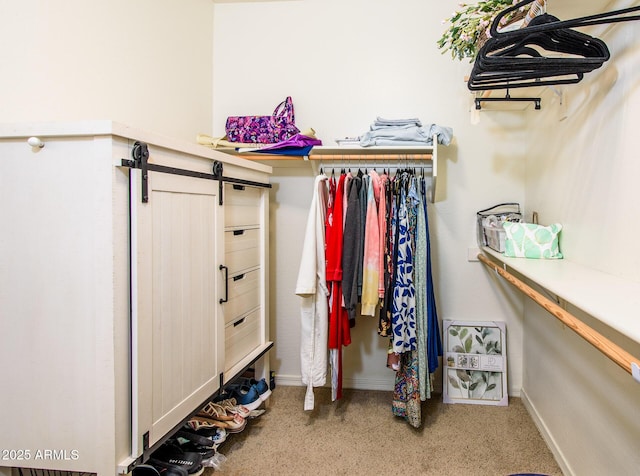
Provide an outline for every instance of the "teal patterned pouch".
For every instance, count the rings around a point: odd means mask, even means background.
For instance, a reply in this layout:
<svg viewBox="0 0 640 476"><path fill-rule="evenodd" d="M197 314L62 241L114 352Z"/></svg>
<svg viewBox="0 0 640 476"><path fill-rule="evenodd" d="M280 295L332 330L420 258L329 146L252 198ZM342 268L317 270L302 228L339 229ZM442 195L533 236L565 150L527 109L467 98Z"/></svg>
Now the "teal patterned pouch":
<svg viewBox="0 0 640 476"><path fill-rule="evenodd" d="M561 259L563 256L559 249L559 243L558 236L562 228L561 224L554 224L545 226L529 223L504 222L503 226L506 234L504 255L508 257L520 257L538 259Z"/></svg>

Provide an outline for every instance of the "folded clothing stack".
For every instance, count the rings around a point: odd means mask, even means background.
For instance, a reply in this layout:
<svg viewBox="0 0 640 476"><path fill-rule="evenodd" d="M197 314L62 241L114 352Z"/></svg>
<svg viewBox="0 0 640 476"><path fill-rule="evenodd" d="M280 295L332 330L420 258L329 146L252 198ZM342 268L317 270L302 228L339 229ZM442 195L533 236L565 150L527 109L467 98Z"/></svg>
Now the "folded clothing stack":
<svg viewBox="0 0 640 476"><path fill-rule="evenodd" d="M423 126L421 121L417 118L401 119L387 119L378 117L370 127L370 130L362 135L360 141L360 146L424 146L433 144L433 136L437 134L437 140L439 144L448 145L451 141L453 132L452 128L431 124L427 127Z"/></svg>

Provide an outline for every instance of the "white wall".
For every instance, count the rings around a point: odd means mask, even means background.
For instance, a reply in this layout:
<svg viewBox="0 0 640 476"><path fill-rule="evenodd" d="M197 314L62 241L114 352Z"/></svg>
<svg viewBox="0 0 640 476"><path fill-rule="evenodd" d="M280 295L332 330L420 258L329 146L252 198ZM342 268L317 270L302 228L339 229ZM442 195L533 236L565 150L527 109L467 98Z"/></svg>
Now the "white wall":
<svg viewBox="0 0 640 476"><path fill-rule="evenodd" d="M635 252L640 224L638 217L640 164L638 160L637 140L640 123L640 42L638 38L638 22L602 26L591 29L589 33L606 41L612 57L598 70L591 73L580 83L559 89L564 95L564 104L560 106L560 96L552 92L545 94L546 105L540 120L529 126L535 150L527 159L526 188L526 209L538 211L542 223L561 222L563 226L561 245L565 258L633 282L640 281L639 257ZM527 302L525 308L524 382L522 391L568 475L636 475L640 464L640 385L621 369L533 303ZM627 338L570 305L569 310L634 356L640 356L640 343ZM572 11L576 16L637 5L637 1L613 1L604 8L595 8L590 1Z"/></svg>
<svg viewBox="0 0 640 476"><path fill-rule="evenodd" d="M194 141L196 134L211 129L212 105L212 24L213 4L211 0L105 0L0 0L0 39L2 58L0 122L10 122L109 119L168 136Z"/></svg>
<svg viewBox="0 0 640 476"><path fill-rule="evenodd" d="M444 193L429 212L439 315L445 319L503 320L508 324L509 391L519 396L521 387L533 416L567 475L634 474L640 464L639 387L630 377L539 308L490 275L480 264L467 262L467 248L475 246L474 221L476 210L507 200L524 204L527 220L535 209L543 223L558 221L565 225L562 244L566 257L637 282L638 259L633 252L637 233L638 167L635 140L638 125L638 81L640 69L636 22L596 28L592 34L605 35L613 58L579 85L564 86L564 103L552 89L512 92L513 96L543 95L542 110L474 112L463 78L471 67L440 54L435 44L444 27L440 22L458 7L458 2L301 0L297 1L216 5L214 29L214 113L212 134L222 136L227 115L267 113L288 94L293 96L299 127L313 127L327 145L336 137L361 134L376 116L414 117L454 128L454 143L444 150L439 186ZM312 173L306 164L289 164L275 168L272 217L272 329L276 347L270 359L282 382L297 383L299 376L298 339L298 298L293 294L303 231L310 199ZM384 350L372 321L359 320L355 340L345 353L347 386L387 389L393 377L384 366ZM625 6L622 2L569 0L550 3L549 12L565 19ZM637 356L638 345L568 306L590 324Z"/></svg>
<svg viewBox="0 0 640 476"><path fill-rule="evenodd" d="M302 0L298 1L216 4L214 18L214 112L212 136L222 136L227 115L268 114L287 94L293 97L297 123L300 128L313 127L327 146L336 138L362 134L376 117L420 117L424 122L453 127L455 139L452 145L443 148L439 180L440 200L429 211L439 316L446 319L493 320L506 321L509 335L509 389L517 396L521 387L522 298L516 294L509 300L487 280L482 264L467 262L467 249L475 246L475 211L505 201L523 202L526 147L521 146L528 133L525 126L537 117L535 111L480 113L480 124L472 125L471 95L463 78L471 69L471 63L452 61L448 53L443 56L435 44L443 30L442 20L458 5L458 1L428 2L417 0L394 2L382 0ZM310 166L301 162L280 167L276 164L272 183L272 276L271 327L276 346L270 357L280 381L299 385L299 299L294 293L303 234L310 202L313 173ZM392 389L394 373L385 367L387 341L377 336L375 319L359 318L351 345L345 349L345 386Z"/></svg>

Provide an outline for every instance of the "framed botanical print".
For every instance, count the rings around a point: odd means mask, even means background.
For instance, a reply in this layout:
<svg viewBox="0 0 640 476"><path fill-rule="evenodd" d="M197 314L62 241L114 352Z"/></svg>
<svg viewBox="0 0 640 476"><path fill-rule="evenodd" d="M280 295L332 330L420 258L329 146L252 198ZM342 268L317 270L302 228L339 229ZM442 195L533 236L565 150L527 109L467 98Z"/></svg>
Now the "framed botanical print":
<svg viewBox="0 0 640 476"><path fill-rule="evenodd" d="M504 406L508 405L506 348L505 323L492 321L476 322L443 320L444 347L445 351L443 370L443 402L448 403L460 403Z"/></svg>

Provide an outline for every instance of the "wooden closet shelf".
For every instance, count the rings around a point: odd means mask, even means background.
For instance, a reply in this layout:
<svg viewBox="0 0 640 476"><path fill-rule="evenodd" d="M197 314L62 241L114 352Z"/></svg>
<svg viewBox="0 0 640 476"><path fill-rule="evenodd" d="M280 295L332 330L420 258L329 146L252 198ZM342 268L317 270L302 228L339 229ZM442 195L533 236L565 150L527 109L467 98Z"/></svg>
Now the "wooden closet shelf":
<svg viewBox="0 0 640 476"><path fill-rule="evenodd" d="M544 296L508 271L508 266L525 278L556 295L559 299L568 302L624 335L640 343L640 339L635 323L639 285L566 260L528 260L521 258L509 258L488 248L483 247L484 254L479 254L478 259L534 301L631 375L636 381L640 382L640 360L605 337L570 313L562 306Z"/></svg>
<svg viewBox="0 0 640 476"><path fill-rule="evenodd" d="M348 146L317 146L312 148L307 156L298 156L271 154L256 152L242 152L232 148L219 148L215 150L253 161L283 161L302 160L308 162L326 161L339 162L364 161L398 162L397 166L401 167L405 161L409 167L415 166L415 161L430 161L432 202L436 202L436 184L438 172L438 153L439 145L437 141L437 135L433 135L433 145L415 146L379 146L363 147L354 145ZM317 166L313 163L312 168L317 172ZM388 167L394 167L390 163Z"/></svg>

